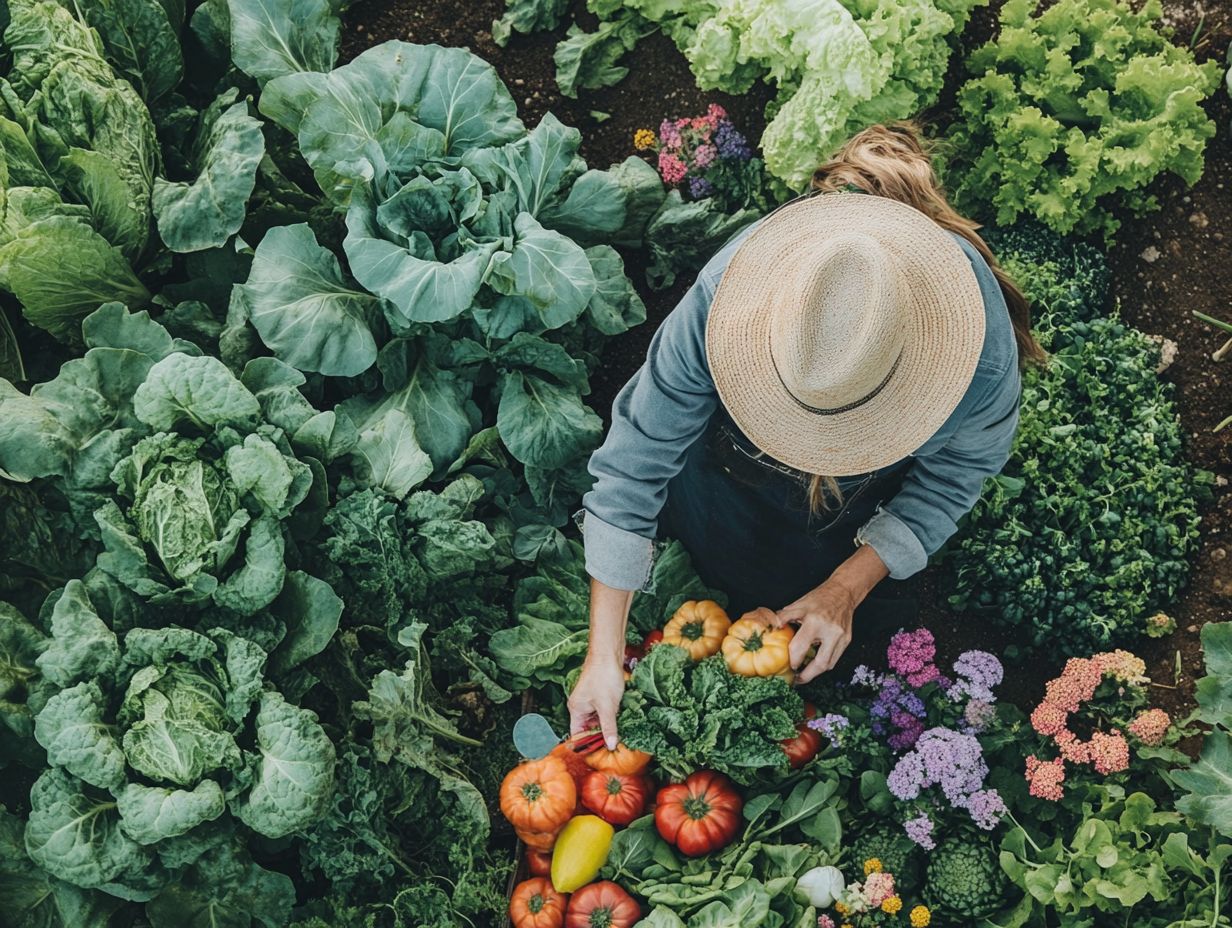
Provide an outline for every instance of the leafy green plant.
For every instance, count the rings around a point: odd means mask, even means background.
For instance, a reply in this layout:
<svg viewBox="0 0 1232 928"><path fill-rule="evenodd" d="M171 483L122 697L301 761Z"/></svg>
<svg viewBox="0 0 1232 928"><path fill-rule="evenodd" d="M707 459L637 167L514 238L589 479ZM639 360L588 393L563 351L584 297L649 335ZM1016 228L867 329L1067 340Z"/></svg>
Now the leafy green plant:
<svg viewBox="0 0 1232 928"><path fill-rule="evenodd" d="M1216 130L1199 104L1216 89L1219 77L1218 63L1195 64L1191 50L1172 43L1160 25L1161 3L1150 0L1137 10L1124 0L1061 0L1037 12L1037 0L1010 0L1001 8L999 36L970 55L967 66L971 78L958 92L959 115L947 138L954 151L945 169L960 209L1007 225L1026 213L1060 232L1099 232L1110 238L1120 226L1113 209L1124 208L1137 215L1159 207L1155 197L1143 189L1158 175L1168 171L1192 185L1202 173L1204 147Z"/></svg>
<svg viewBox="0 0 1232 928"><path fill-rule="evenodd" d="M1177 801L1177 809L1213 828L1226 838L1232 838L1232 709L1232 622L1204 624L1201 635L1207 675L1197 681L1196 690L1197 707L1190 718L1202 721L1213 727L1205 737L1199 759L1189 766L1172 772L1171 778L1184 793Z"/></svg>
<svg viewBox="0 0 1232 928"><path fill-rule="evenodd" d="M1189 576L1188 560L1197 545L1197 498L1210 478L1184 462L1180 426L1166 386L1155 374L1159 346L1113 317L1061 326L1051 334L1049 365L1025 374L1020 427L1010 460L1001 475L991 480L946 555L953 589L950 602L960 610L973 610L1026 632L1029 648L1043 647L1072 656L1132 644L1142 633L1141 617L1168 604Z"/></svg>
<svg viewBox="0 0 1232 928"><path fill-rule="evenodd" d="M1006 879L998 863L995 849L985 836L950 837L929 854L924 891L928 904L943 918L962 924L992 913L1002 905Z"/></svg>

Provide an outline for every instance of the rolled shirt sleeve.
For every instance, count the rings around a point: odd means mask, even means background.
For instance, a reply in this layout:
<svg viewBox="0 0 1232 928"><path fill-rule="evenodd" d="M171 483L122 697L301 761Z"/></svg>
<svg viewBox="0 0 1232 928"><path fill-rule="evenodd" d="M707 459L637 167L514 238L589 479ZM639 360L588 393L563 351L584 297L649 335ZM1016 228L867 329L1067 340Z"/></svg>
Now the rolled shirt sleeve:
<svg viewBox="0 0 1232 928"><path fill-rule="evenodd" d="M891 578L904 579L924 568L928 559L956 531L958 521L976 504L986 478L998 474L1009 458L1018 421L1021 381L1017 368L1012 368L991 384L948 441L934 452L917 456L898 493L881 506L857 533L856 540L873 548L888 568Z"/></svg>
<svg viewBox="0 0 1232 928"><path fill-rule="evenodd" d="M718 402L705 351L705 326L714 286L708 275L702 275L663 322L650 343L646 361L618 394L612 408L611 425L603 444L593 453L588 468L596 482L583 499L582 527L587 571L594 579L619 590L641 590L647 588L651 574L658 517L666 500L668 482L682 469L688 447L702 434Z"/></svg>

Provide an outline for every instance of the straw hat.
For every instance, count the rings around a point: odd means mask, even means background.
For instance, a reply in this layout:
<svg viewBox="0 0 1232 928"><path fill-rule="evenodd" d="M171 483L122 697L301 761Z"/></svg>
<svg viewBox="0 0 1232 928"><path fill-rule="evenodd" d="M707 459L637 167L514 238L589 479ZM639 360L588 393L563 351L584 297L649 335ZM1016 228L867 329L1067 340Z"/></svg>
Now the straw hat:
<svg viewBox="0 0 1232 928"><path fill-rule="evenodd" d="M985 311L979 283L966 255L953 236L913 207L887 198L859 193L827 193L792 202L766 217L741 244L725 270L711 306L706 331L707 355L719 396L739 428L767 455L799 471L838 477L865 473L901 460L921 447L954 411L972 380L984 341Z"/></svg>

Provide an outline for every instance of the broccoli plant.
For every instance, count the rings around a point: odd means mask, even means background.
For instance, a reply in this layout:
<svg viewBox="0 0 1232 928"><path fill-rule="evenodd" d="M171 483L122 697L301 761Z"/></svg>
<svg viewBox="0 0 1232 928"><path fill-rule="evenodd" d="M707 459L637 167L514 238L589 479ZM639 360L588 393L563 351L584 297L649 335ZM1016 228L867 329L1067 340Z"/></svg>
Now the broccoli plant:
<svg viewBox="0 0 1232 928"><path fill-rule="evenodd" d="M921 880L923 856L920 846L906 836L901 826L880 820L864 828L859 829L849 845L851 870L859 871L866 859L875 858L881 861L884 870L894 875L896 888L900 893L911 894L918 888Z"/></svg>
<svg viewBox="0 0 1232 928"><path fill-rule="evenodd" d="M966 926L974 920L991 914L1004 905L1008 880L998 861L997 853L989 839L977 835L947 838L929 855L924 892L926 902L942 922Z"/></svg>

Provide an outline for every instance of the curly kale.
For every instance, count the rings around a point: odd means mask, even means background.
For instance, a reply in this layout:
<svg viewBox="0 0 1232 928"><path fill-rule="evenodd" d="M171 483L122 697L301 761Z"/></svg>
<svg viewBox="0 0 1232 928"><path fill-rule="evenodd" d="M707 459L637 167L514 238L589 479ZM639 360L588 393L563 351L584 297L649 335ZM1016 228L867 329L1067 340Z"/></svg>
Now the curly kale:
<svg viewBox="0 0 1232 928"><path fill-rule="evenodd" d="M986 916L998 910L1003 904L1008 881L999 864L996 850L987 838L973 835L946 839L930 854L925 881L924 898L941 924L969 925L972 920Z"/></svg>
<svg viewBox="0 0 1232 928"><path fill-rule="evenodd" d="M717 770L746 786L766 774L786 771L788 763L780 741L794 736L804 708L801 698L783 680L772 677L742 677L729 672L721 655L693 663L683 649L668 645L658 645L637 665L626 693L618 723L623 741L630 747L652 753L658 766L672 779L682 779L699 767Z"/></svg>
<svg viewBox="0 0 1232 928"><path fill-rule="evenodd" d="M1211 475L1193 469L1184 458L1180 424L1170 396L1171 388L1155 375L1159 346L1117 319L1105 318L1060 328L1054 333L1050 365L1025 374L1020 427L1011 457L1001 475L990 482L948 552L953 607L988 613L997 621L1029 630L1029 647L1046 647L1070 656L1132 644L1141 636L1142 618L1167 605L1186 581L1198 538L1197 499Z"/></svg>
<svg viewBox="0 0 1232 928"><path fill-rule="evenodd" d="M1020 287L1032 303L1032 320L1037 336L1047 343L1055 329L1076 321L1088 321L1103 314L1109 295L1111 272L1104 254L1090 243L1060 235L1038 221L1024 219L1010 226L988 229L983 236L1001 265Z"/></svg>

